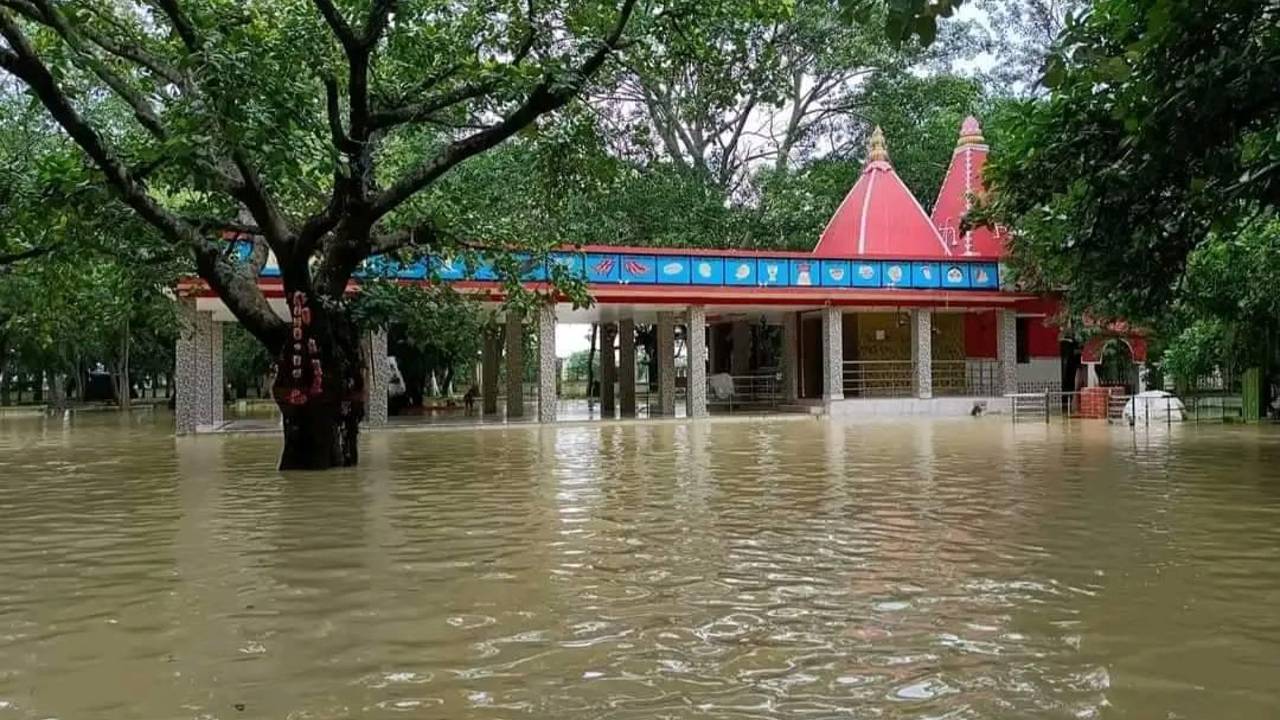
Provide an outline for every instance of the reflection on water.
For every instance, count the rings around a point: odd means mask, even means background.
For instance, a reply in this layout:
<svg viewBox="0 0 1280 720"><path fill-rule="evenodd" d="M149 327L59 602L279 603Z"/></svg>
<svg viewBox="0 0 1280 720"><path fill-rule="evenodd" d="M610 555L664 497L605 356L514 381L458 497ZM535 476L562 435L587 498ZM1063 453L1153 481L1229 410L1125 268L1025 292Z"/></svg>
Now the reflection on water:
<svg viewBox="0 0 1280 720"><path fill-rule="evenodd" d="M368 435L359 470L281 477L273 469L275 437L172 439L168 425L141 418L100 417L74 421L0 420L0 718L270 718L423 717L480 718L836 717L875 718L1275 717L1280 693L1280 432L1265 428L1184 427L1136 433L1099 424L1062 428L987 421L844 424L817 421L568 427Z"/></svg>

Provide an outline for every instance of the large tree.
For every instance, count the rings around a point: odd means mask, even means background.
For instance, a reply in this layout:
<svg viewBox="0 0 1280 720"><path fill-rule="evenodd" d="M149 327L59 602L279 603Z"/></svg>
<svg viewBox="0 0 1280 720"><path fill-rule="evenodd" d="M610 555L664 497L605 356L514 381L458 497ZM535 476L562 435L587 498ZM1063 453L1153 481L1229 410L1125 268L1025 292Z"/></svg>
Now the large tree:
<svg viewBox="0 0 1280 720"><path fill-rule="evenodd" d="M356 432L363 412L359 335L344 301L350 280L363 261L374 254L439 249L455 234L433 221L420 197L460 164L491 149L571 101L632 34L688 20L700 4L599 0L463 3L428 0L177 0L57 2L53 0L0 0L0 68L18 80L83 152L116 196L171 244L191 251L199 275L215 290L241 323L279 359L275 394L284 414L285 442L281 468L322 468L356 463ZM228 230L256 235L274 252L297 326L278 317L259 288L252 264L240 261L221 237ZM104 97L131 116L95 111Z"/></svg>
<svg viewBox="0 0 1280 720"><path fill-rule="evenodd" d="M1184 291L1183 272L1190 252L1209 239L1247 227L1251 218L1280 204L1280 6L1273 0L1224 0L1210 4L1191 0L1097 0L1085 18L1069 25L1048 68L1049 98L1014 108L991 166L995 218L1014 228L1013 261L1022 281L1044 288L1068 288L1077 306L1101 314L1125 315L1135 320L1161 316Z"/></svg>

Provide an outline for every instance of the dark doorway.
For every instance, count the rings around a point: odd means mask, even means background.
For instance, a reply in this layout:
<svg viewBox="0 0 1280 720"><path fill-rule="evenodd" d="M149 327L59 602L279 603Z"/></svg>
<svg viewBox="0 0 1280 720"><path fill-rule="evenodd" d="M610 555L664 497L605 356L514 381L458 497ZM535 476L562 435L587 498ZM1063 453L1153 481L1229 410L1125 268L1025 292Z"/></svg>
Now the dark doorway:
<svg viewBox="0 0 1280 720"><path fill-rule="evenodd" d="M801 318L800 333L801 397L809 399L821 399L823 386L822 349L822 321L820 317Z"/></svg>

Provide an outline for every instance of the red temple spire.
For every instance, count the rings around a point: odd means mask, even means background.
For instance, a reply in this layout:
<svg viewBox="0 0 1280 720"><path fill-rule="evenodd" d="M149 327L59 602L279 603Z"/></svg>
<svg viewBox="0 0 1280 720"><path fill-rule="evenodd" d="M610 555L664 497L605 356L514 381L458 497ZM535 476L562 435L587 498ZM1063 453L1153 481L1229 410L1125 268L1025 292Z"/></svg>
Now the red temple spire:
<svg viewBox="0 0 1280 720"><path fill-rule="evenodd" d="M982 175L989 151L978 118L968 117L962 124L958 143L933 210L932 218L952 252L955 256L992 259L1001 257L1004 253L1003 233L982 227L962 232L960 227L964 217L972 206L974 198L982 196L985 191Z"/></svg>
<svg viewBox="0 0 1280 720"><path fill-rule="evenodd" d="M816 256L835 258L863 257L908 258L944 258L953 255L936 228L915 197L898 176L890 163L883 132L878 126L871 135L867 162L860 177L829 222L813 251Z"/></svg>

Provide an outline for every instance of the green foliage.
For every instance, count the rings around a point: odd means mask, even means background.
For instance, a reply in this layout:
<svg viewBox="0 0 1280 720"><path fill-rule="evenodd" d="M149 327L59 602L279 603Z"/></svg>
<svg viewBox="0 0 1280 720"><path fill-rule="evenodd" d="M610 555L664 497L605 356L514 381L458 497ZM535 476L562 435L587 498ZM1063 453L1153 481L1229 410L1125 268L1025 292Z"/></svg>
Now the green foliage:
<svg viewBox="0 0 1280 720"><path fill-rule="evenodd" d="M458 370L474 362L480 351L485 326L493 320L491 312L448 286L419 287L392 282L379 281L365 284L352 305L353 316L363 327L393 330L403 335L406 342L418 352L429 371L436 368Z"/></svg>
<svg viewBox="0 0 1280 720"><path fill-rule="evenodd" d="M223 331L223 372L225 382L240 391L250 388L258 388L271 369L272 359L266 349L243 328L236 324L228 324Z"/></svg>
<svg viewBox="0 0 1280 720"><path fill-rule="evenodd" d="M1192 251L1216 232L1230 232L1259 207L1275 207L1280 198L1280 34L1273 4L1256 0L1226 0L1210 4L1191 0L1098 0L1085 18L1069 22L1046 79L1053 91L1047 100L1011 108L1013 119L992 162L991 183L999 191L992 216L1015 228L1013 267L1024 283L1037 288L1068 288L1074 304L1100 315L1125 315L1135 319L1159 317L1170 308L1182 289L1181 274Z"/></svg>

